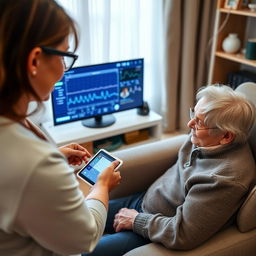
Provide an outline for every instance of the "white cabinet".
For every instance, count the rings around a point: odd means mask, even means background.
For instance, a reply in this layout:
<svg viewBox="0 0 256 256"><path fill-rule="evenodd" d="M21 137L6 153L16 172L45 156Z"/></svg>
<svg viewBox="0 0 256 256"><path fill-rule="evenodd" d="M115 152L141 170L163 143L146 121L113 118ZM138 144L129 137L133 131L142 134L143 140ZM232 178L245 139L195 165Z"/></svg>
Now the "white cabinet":
<svg viewBox="0 0 256 256"><path fill-rule="evenodd" d="M59 146L72 142L82 143L91 142L101 139L123 134L134 131L144 129L148 129L149 133L149 139L145 141L141 142L142 143L150 142L158 140L161 138L161 127L162 117L156 113L152 111L150 111L149 115L145 116L138 115L136 109L132 109L134 110L130 110L117 113L114 114L116 121L113 125L103 128L89 128L82 125L81 121L77 121L71 123L54 126L52 122L47 122L42 124L42 128L52 141ZM133 146L134 144L128 145Z"/></svg>

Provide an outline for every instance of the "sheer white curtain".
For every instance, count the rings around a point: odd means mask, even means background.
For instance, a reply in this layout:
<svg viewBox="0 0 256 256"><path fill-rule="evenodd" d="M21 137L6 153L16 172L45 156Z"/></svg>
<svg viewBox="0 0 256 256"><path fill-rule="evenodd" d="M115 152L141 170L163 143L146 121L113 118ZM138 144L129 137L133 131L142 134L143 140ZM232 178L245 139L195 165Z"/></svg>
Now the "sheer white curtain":
<svg viewBox="0 0 256 256"><path fill-rule="evenodd" d="M74 19L78 23L80 38L80 43L77 52L79 56L76 66L137 58L144 57L145 69L144 78L145 92L144 96L145 100L149 101L151 107L159 112L160 108L162 77L163 77L162 58L163 46L162 37L162 0L158 1L152 0L62 0L57 0Z"/></svg>
<svg viewBox="0 0 256 256"><path fill-rule="evenodd" d="M76 53L79 55L76 66L93 64L137 58L144 58L145 71L144 74L144 99L149 102L150 108L161 114L161 102L164 94L163 89L165 67L163 67L163 48L164 44L163 39L163 0L81 0L56 0L73 18L77 23L79 30L79 46ZM52 120L52 113L51 102L50 100L44 104L46 109L31 117L36 124ZM33 103L30 108L33 109Z"/></svg>

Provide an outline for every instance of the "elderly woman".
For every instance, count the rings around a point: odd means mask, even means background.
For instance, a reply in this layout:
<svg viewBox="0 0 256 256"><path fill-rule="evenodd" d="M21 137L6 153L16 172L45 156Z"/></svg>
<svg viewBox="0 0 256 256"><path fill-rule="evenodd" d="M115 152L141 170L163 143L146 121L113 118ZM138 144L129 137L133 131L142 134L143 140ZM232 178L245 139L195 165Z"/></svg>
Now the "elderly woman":
<svg viewBox="0 0 256 256"><path fill-rule="evenodd" d="M194 109L190 109L190 120L187 126L191 128L191 133L179 152L177 162L157 180L151 186L145 193L138 194L125 198L110 201L106 232L117 232L110 235L103 236L92 255L121 255L134 248L152 242L160 243L169 248L183 250L194 248L208 239L223 227L231 224L236 213L256 179L254 158L247 143L248 136L255 120L255 107L237 92L226 86L215 85L202 88L197 95L197 103Z"/></svg>

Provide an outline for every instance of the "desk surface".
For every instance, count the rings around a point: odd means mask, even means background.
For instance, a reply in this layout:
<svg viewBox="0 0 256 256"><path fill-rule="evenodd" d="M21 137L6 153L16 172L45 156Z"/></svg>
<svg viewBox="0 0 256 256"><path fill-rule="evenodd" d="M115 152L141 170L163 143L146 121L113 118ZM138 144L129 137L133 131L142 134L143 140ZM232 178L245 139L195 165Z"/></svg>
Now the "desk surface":
<svg viewBox="0 0 256 256"><path fill-rule="evenodd" d="M81 121L77 121L70 123L54 126L52 121L41 124L43 129L47 134L57 145L61 145L69 143L75 141L78 143L82 143L96 140L113 136L120 134L149 127L153 127L156 126L159 130L155 136L160 137L160 129L162 117L156 113L152 111L150 111L149 115L145 116L138 115L136 109L132 109L134 110L129 110L120 112L114 114L116 121L113 125L103 128L89 128L82 125Z"/></svg>

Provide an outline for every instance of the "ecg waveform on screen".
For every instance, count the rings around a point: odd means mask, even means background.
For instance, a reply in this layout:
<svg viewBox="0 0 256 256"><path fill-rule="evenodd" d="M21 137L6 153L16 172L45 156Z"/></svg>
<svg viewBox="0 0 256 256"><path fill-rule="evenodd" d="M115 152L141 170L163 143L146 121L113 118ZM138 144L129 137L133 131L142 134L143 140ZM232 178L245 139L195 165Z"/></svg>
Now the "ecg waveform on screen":
<svg viewBox="0 0 256 256"><path fill-rule="evenodd" d="M118 74L116 70L112 70L108 72L101 71L97 72L89 72L79 76L74 75L70 75L67 82L67 92L68 94L73 93L77 93L90 89L96 89L108 87L113 86L117 87L118 75Z"/></svg>
<svg viewBox="0 0 256 256"><path fill-rule="evenodd" d="M135 87L130 87L129 89L129 93L134 94L137 92L141 92L142 91L142 87L138 86L133 86Z"/></svg>
<svg viewBox="0 0 256 256"><path fill-rule="evenodd" d="M71 97L68 98L68 100L67 105L69 106L73 105L74 106L81 104L88 103L94 103L99 102L102 100L104 100L116 98L118 97L118 93L116 92L109 92L107 89L106 91L102 91L98 93L90 93L82 95Z"/></svg>
<svg viewBox="0 0 256 256"><path fill-rule="evenodd" d="M142 72L140 71L143 71L139 68L129 68L122 70L120 73L120 81L124 81L128 80L137 79L141 77L142 76Z"/></svg>

